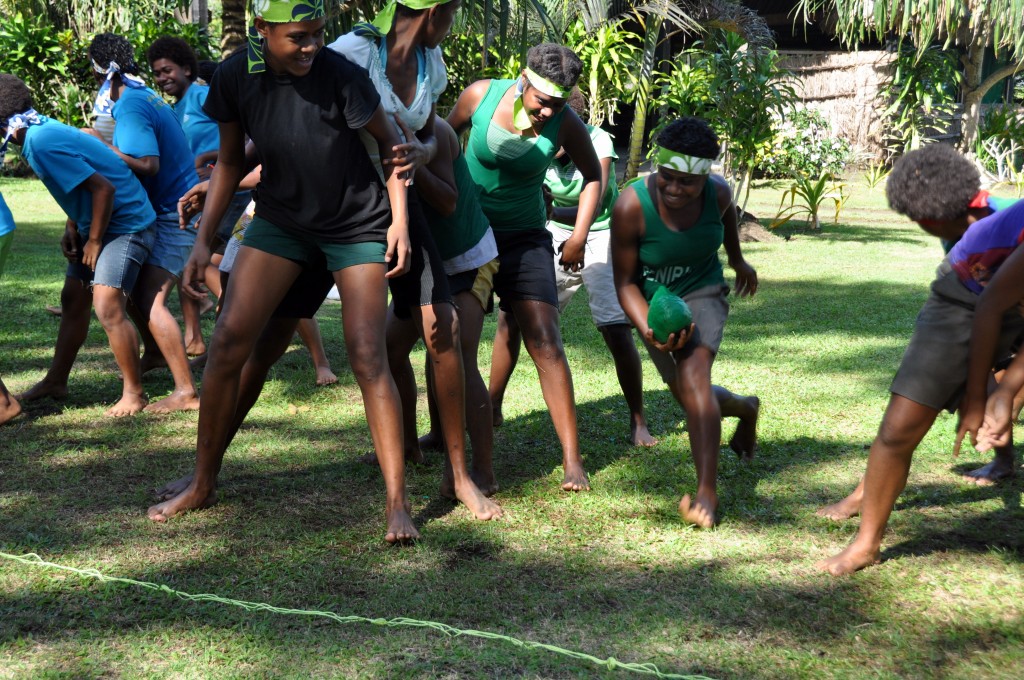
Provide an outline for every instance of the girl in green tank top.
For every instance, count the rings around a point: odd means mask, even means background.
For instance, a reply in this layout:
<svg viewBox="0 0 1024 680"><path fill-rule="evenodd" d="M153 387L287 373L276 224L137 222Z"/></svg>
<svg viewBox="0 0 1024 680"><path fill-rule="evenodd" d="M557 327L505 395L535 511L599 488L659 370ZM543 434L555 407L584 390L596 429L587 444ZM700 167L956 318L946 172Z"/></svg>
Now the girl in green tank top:
<svg viewBox="0 0 1024 680"><path fill-rule="evenodd" d="M601 169L586 128L574 112L565 109L566 100L582 71L583 64L571 50L560 45L544 44L530 48L521 77L512 81L481 80L470 85L460 96L447 121L459 134L471 127L466 157L471 175L481 190L481 204L494 230L499 252L499 267L494 283L504 311L514 314L529 353L537 367L542 391L562 446L564 474L562 488L567 491L589 490L589 481L580 455L572 379L561 340L550 234L545 230L546 216L542 188L545 171L559 147L564 148L586 178L574 231L561 250L561 265L576 270L582 267L587 235L600 204Z"/></svg>
<svg viewBox="0 0 1024 680"><path fill-rule="evenodd" d="M612 246L615 285L624 311L645 341L652 357L687 416L690 443L697 474L696 496L685 495L678 506L684 521L707 528L718 522L717 470L722 417L737 417L740 421L729 445L742 459L754 456L759 401L756 396L739 396L711 383L711 372L728 309L724 279L717 249L724 244L730 266L735 270L737 295L753 295L758 285L757 274L740 253L736 211L728 185L723 178L709 173L720 148L717 137L704 120L683 117L669 125L659 134L654 153L655 173L624 188L612 212ZM694 323L661 341L655 338L648 320L653 294L664 286L690 304Z"/></svg>

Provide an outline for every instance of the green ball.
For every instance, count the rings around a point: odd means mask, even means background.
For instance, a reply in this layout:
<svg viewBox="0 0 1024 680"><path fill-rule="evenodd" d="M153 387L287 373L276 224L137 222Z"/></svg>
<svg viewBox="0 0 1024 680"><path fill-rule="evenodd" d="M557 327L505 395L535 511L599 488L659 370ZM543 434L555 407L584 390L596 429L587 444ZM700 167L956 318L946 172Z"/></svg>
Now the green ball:
<svg viewBox="0 0 1024 680"><path fill-rule="evenodd" d="M662 287L657 290L650 303L647 320L655 339L662 343L666 342L671 334L679 332L688 328L693 320L691 311L683 299L673 294L666 288Z"/></svg>

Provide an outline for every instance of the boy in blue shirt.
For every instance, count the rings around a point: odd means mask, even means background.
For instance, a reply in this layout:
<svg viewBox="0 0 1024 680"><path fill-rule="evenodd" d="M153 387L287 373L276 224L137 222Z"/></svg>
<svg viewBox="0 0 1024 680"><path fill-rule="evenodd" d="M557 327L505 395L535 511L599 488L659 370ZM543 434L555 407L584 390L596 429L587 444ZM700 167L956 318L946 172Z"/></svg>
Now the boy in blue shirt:
<svg viewBox="0 0 1024 680"><path fill-rule="evenodd" d="M94 37L89 49L94 71L111 83L110 93L116 125L111 148L139 178L157 215L153 249L140 274L139 285L131 298L145 322L139 324L141 330L147 327L174 379L174 391L167 397L148 406L147 410L161 412L198 409L199 400L189 365L181 330L167 306L167 297L178 281L195 241L195 230L178 228L177 200L198 181L191 152L181 126L170 107L135 75L138 71L130 44L122 36L106 33ZM150 360L152 353L151 344L143 331L148 354L143 359L143 370L163 362ZM197 327L198 313L191 315Z"/></svg>
<svg viewBox="0 0 1024 680"><path fill-rule="evenodd" d="M125 164L99 140L35 112L30 91L21 80L10 74L0 74L0 130L5 140L18 144L27 162L69 218L60 244L69 264L61 297L63 312L53 360L45 378L21 396L26 401L49 396L59 399L67 395L67 381L77 353L86 339L92 306L105 330L123 379L122 398L105 413L109 416L131 415L143 409L147 403L141 385L141 369L138 354L138 335L126 315L126 296L132 291L152 244L155 214L140 183Z"/></svg>

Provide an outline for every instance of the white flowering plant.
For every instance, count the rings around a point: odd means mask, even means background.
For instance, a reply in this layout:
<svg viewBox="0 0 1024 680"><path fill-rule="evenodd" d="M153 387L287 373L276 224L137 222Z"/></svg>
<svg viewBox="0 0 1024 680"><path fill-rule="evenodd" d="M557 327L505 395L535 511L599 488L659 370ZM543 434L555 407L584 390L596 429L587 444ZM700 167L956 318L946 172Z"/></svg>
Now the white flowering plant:
<svg viewBox="0 0 1024 680"><path fill-rule="evenodd" d="M790 108L779 117L774 140L759 160L757 168L764 178L817 178L824 175L833 179L841 175L851 155L851 144L835 133L820 112L806 108Z"/></svg>

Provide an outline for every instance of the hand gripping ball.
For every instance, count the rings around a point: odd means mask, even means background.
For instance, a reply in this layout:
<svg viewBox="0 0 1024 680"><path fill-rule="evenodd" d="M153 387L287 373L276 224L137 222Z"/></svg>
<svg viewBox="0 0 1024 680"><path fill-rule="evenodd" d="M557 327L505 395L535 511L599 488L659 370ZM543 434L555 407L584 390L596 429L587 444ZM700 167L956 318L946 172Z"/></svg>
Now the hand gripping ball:
<svg viewBox="0 0 1024 680"><path fill-rule="evenodd" d="M649 328L653 331L654 338L660 342L665 343L671 334L679 332L688 328L693 320L691 311L683 299L673 294L663 286L656 291L650 302L647 320Z"/></svg>

